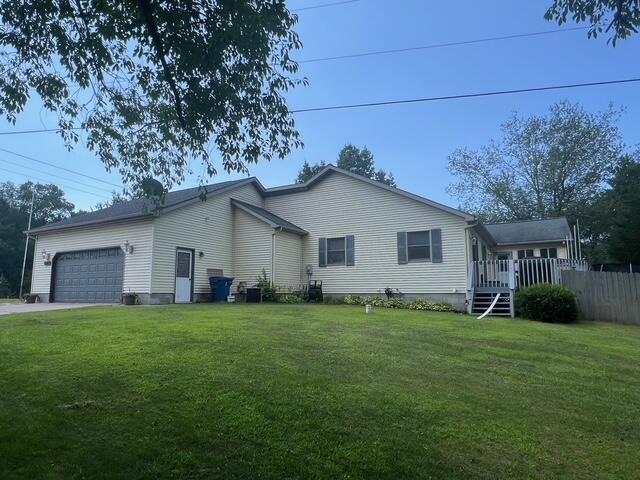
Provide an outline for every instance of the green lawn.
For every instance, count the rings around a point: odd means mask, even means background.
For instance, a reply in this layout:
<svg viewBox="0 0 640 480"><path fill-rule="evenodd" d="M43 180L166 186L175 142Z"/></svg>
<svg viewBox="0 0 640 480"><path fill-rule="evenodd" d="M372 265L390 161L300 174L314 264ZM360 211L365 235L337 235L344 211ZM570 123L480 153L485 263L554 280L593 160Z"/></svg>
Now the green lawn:
<svg viewBox="0 0 640 480"><path fill-rule="evenodd" d="M368 317L360 307L300 305L202 305L188 306L101 308L0 317L0 479L80 478L223 478L352 478L551 478L602 479L638 478L640 470L640 328L607 324L550 325L520 320L490 319L479 321L470 316L379 309Z"/></svg>
<svg viewBox="0 0 640 480"><path fill-rule="evenodd" d="M3 304L17 304L22 303L22 300L21 300L17 298L0 298L0 305Z"/></svg>

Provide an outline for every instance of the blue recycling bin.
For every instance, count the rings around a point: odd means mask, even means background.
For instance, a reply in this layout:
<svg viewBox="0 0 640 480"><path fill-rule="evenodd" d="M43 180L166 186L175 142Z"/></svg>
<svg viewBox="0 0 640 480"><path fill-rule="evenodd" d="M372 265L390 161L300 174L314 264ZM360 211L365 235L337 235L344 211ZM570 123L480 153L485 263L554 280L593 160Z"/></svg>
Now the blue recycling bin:
<svg viewBox="0 0 640 480"><path fill-rule="evenodd" d="M211 302L219 302L226 301L230 293L230 290L234 277L214 276L209 278L209 281L211 289Z"/></svg>

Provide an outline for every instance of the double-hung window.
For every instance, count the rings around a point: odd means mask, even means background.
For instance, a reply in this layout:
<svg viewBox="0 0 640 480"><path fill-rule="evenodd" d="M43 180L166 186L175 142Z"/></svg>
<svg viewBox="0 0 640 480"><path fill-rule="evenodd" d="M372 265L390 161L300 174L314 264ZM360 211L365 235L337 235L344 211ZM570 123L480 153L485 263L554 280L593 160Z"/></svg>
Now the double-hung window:
<svg viewBox="0 0 640 480"><path fill-rule="evenodd" d="M327 238L327 265L345 265L346 259L346 241L345 237L338 237L336 238Z"/></svg>
<svg viewBox="0 0 640 480"><path fill-rule="evenodd" d="M541 248L540 251L540 256L544 258L557 258L557 248L553 247L549 248Z"/></svg>
<svg viewBox="0 0 640 480"><path fill-rule="evenodd" d="M426 230L425 231L407 232L407 258L409 262L420 262L429 261L431 258L431 246L430 231Z"/></svg>
<svg viewBox="0 0 640 480"><path fill-rule="evenodd" d="M352 235L345 235L347 236L329 238L319 237L319 254L318 263L319 267L336 266L355 266L355 237Z"/></svg>
<svg viewBox="0 0 640 480"><path fill-rule="evenodd" d="M532 249L524 249L522 250L518 250L518 259L521 259L534 256L534 250Z"/></svg>
<svg viewBox="0 0 640 480"><path fill-rule="evenodd" d="M438 227L430 230L415 231L409 232L397 232L397 242L398 264L402 264L426 262L443 263L442 232Z"/></svg>

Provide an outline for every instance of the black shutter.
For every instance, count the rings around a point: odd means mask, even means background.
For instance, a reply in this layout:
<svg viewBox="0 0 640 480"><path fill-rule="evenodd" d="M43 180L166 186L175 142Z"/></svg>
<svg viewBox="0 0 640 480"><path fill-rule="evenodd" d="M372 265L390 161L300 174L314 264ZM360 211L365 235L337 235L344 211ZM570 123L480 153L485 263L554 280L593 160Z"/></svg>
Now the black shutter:
<svg viewBox="0 0 640 480"><path fill-rule="evenodd" d="M431 229L431 259L433 263L442 263L443 259L442 258L442 248L441 229Z"/></svg>
<svg viewBox="0 0 640 480"><path fill-rule="evenodd" d="M319 238L319 262L318 260L319 267L326 267L327 263L327 245L326 238Z"/></svg>
<svg viewBox="0 0 640 480"><path fill-rule="evenodd" d="M397 240L398 260L398 264L408 264L407 253L407 236L406 232L397 232Z"/></svg>
<svg viewBox="0 0 640 480"><path fill-rule="evenodd" d="M349 234L346 238L346 266L355 266L355 253L354 236Z"/></svg>

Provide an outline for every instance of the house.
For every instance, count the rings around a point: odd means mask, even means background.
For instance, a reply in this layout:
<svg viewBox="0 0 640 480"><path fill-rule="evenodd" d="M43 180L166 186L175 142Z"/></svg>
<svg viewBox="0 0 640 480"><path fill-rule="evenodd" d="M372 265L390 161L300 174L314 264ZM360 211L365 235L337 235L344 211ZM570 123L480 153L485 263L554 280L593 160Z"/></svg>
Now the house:
<svg viewBox="0 0 640 480"><path fill-rule="evenodd" d="M469 265L473 260L524 255L567 256L563 241L569 229L565 219L517 224L482 225L470 214L329 165L306 183L266 189L255 177L206 186L206 201L199 187L168 193L160 205L148 199L138 199L34 229L27 233L36 239L31 291L45 301L84 302L119 302L123 293L134 292L144 304L187 303L209 298L209 276L222 273L234 278L234 288L242 281L252 286L262 271L282 290L297 290L309 280L322 280L325 295L376 295L388 288L397 289L410 298L420 297L453 304L462 311L468 302Z"/></svg>

